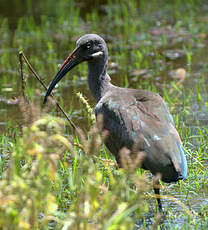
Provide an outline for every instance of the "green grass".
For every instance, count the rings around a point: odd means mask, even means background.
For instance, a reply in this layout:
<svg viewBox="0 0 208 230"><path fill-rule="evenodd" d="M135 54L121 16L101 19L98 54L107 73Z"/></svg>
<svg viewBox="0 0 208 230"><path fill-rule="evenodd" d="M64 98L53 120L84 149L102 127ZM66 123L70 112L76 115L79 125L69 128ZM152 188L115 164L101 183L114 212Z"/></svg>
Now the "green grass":
<svg viewBox="0 0 208 230"><path fill-rule="evenodd" d="M207 27L206 1L185 1L179 0L166 3L162 1L139 1L139 7L136 0L128 1L108 1L101 13L96 7L83 14L82 9L76 6L76 1L57 1L41 3L38 22L32 15L32 1L27 1L28 14L18 19L16 30L11 33L7 19L0 17L0 102L4 106L0 107L0 133L0 226L4 229L58 229L71 224L70 229L139 229L140 227L160 229L206 229L208 225L208 197L207 118L207 74L208 70L207 45ZM36 102L29 111L26 106L9 105L7 101L21 94L21 87L17 52L22 49L46 84L48 84L57 71L58 67L74 48L76 39L85 33L98 33L107 41L110 57L109 64L116 62L118 67L109 70L113 83L121 86L151 90L160 93L168 105L173 116L187 155L189 171L187 180L171 185L164 184L162 191L163 195L171 195L183 204L193 213L191 217L182 206L173 200L163 199L163 204L167 212L161 224L157 226L158 218L155 209L155 202L149 180L138 170L133 169L130 173L127 169L119 170L115 169L113 156L109 155L103 145L93 146L94 141L101 141L94 136L97 131L88 132L93 124L91 110L75 95L80 91L93 108L95 103L87 87L87 64L80 65L61 81L58 88L54 92L60 103L78 126L83 129L84 134L76 136L64 121L58 118L62 115L52 106L46 110L54 116L40 116L38 110L42 111L43 90L24 64L24 72L26 79L26 92L29 100ZM181 84L177 85L178 80L171 77L171 72L181 67L186 70L186 80ZM175 59L173 55L179 50L182 56ZM141 77L137 70L145 70ZM22 116L27 115L23 123ZM7 102L1 102L3 98Z"/></svg>

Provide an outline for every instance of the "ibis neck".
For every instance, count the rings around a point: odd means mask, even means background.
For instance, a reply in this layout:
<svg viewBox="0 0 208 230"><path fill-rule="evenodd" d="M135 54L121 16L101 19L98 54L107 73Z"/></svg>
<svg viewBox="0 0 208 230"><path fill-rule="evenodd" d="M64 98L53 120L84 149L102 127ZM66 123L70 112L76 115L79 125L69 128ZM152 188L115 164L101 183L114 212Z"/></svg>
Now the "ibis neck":
<svg viewBox="0 0 208 230"><path fill-rule="evenodd" d="M101 60L96 60L96 62L88 62L88 82L90 90L92 94L97 102L101 99L110 88L112 85L110 82L110 76L107 74L106 69L107 71L107 61Z"/></svg>

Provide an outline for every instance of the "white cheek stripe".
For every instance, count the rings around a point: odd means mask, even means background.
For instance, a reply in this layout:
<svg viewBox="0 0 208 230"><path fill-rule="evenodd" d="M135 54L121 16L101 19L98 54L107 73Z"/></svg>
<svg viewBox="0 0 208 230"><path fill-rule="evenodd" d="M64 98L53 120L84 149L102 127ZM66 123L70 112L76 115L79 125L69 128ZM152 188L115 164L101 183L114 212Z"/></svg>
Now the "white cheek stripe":
<svg viewBox="0 0 208 230"><path fill-rule="evenodd" d="M103 52L99 51L100 52L93 53L91 56L95 58L100 56L103 55Z"/></svg>

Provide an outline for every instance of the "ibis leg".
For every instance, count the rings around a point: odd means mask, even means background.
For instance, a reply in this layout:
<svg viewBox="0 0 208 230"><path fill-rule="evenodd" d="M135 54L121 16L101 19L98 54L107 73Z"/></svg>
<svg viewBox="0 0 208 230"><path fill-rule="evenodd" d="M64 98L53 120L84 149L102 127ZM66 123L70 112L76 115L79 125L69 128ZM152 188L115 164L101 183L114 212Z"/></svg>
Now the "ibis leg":
<svg viewBox="0 0 208 230"><path fill-rule="evenodd" d="M156 187L154 187L154 191L156 195L157 202L158 206L160 212L162 212L162 205L159 195L160 197L160 194L159 181L156 185Z"/></svg>

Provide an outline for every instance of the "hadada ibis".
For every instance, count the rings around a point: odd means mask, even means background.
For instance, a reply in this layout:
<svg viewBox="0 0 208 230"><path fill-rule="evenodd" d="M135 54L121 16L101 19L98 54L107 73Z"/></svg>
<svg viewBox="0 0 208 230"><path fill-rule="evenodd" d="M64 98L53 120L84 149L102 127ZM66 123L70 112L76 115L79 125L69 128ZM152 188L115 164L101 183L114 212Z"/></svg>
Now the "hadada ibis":
<svg viewBox="0 0 208 230"><path fill-rule="evenodd" d="M103 129L108 130L109 135L105 142L106 146L115 156L119 165L120 161L119 152L124 146L131 150L135 143L140 143L139 147L139 151L144 151L146 155L142 163L142 168L149 170L153 174L161 173L161 180L168 183L177 181L186 178L187 174L187 164L185 155L183 149L181 140L177 131L172 117L164 101L159 94L153 92L140 89L136 89L122 88L111 84L111 79L107 73L108 55L108 50L105 41L99 36L95 34L86 34L79 39L76 43L76 47L73 52L69 55L50 84L44 99L44 104L55 86L65 75L69 71L74 67L82 62L87 61L88 65L88 84L91 92L97 103L95 110L96 116L103 114ZM158 204L160 209L163 209L159 197ZM159 195L159 189L155 187L155 193Z"/></svg>

